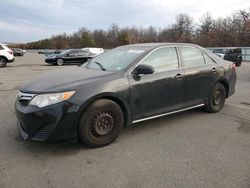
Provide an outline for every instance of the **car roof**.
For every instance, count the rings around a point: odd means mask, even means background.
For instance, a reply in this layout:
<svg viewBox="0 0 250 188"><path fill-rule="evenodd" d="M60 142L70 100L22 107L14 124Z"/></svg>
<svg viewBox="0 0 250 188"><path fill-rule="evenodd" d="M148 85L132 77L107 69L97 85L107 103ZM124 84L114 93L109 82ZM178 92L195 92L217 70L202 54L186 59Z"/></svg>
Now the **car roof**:
<svg viewBox="0 0 250 188"><path fill-rule="evenodd" d="M152 48L157 48L163 46L195 46L199 47L198 45L189 43L139 43L137 44L132 44L123 46L126 47L148 47L154 49Z"/></svg>

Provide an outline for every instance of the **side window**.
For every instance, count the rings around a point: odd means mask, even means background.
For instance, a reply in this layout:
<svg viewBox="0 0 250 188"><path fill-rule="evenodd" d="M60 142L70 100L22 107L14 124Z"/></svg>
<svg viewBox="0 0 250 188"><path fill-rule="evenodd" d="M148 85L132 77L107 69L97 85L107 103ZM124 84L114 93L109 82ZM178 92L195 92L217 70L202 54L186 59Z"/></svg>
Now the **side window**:
<svg viewBox="0 0 250 188"><path fill-rule="evenodd" d="M150 65L150 66L154 67L156 73L157 73L179 68L178 67L178 59L176 51L177 50L173 47L165 47L156 50L143 60L142 64Z"/></svg>
<svg viewBox="0 0 250 188"><path fill-rule="evenodd" d="M203 53L203 54L205 61L206 64L215 64L215 61L214 63L213 59L210 58L207 54Z"/></svg>
<svg viewBox="0 0 250 188"><path fill-rule="evenodd" d="M69 52L69 55L72 56L77 54L77 51L75 50L73 50Z"/></svg>
<svg viewBox="0 0 250 188"><path fill-rule="evenodd" d="M180 50L183 58L183 66L186 67L191 67L200 65L204 65L205 64L204 59L202 53L198 48L194 47L190 47L192 46L188 47L179 47Z"/></svg>
<svg viewBox="0 0 250 188"><path fill-rule="evenodd" d="M77 54L79 56L83 56L89 54L85 51L81 50L79 50Z"/></svg>
<svg viewBox="0 0 250 188"><path fill-rule="evenodd" d="M3 50L4 49L0 44L0 50Z"/></svg>

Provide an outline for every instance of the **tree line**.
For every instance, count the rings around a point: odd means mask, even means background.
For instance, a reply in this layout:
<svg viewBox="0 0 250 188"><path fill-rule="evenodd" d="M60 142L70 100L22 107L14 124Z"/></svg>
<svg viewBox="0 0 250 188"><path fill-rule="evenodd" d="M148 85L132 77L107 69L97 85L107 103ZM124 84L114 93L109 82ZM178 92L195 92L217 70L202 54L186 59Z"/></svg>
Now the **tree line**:
<svg viewBox="0 0 250 188"><path fill-rule="evenodd" d="M153 26L146 27L146 28L134 26L128 27L120 27L116 24L112 24L107 30L97 29L92 31L85 27L80 28L78 31L72 34L63 34L52 36L49 38L23 44L13 46L28 49L65 49L72 48L95 47L101 47L107 49L113 48L120 45L139 43L156 42L185 42L198 44L205 47L214 47L218 46L222 47L237 46L250 46L250 8L247 10L239 10L224 18L213 19L209 13L204 14L199 23L195 23L192 17L187 14L178 14L175 19L175 22L163 28L157 28Z"/></svg>

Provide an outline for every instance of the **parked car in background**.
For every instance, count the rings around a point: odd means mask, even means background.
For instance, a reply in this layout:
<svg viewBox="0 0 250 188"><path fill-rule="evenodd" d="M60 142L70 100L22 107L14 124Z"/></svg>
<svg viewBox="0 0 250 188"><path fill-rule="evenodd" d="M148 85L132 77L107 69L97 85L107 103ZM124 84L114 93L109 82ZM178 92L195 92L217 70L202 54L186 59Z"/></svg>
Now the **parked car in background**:
<svg viewBox="0 0 250 188"><path fill-rule="evenodd" d="M66 64L74 63L75 64L82 64L86 62L87 60L92 58L96 56L97 55L90 52L86 51L82 49L71 49L69 50L63 51L62 53L58 54L53 54L46 57L45 62L49 64L55 65L59 65L60 66Z"/></svg>
<svg viewBox="0 0 250 188"><path fill-rule="evenodd" d="M104 53L104 49L102 48L82 48L82 50L83 50L96 55L101 55L99 54Z"/></svg>
<svg viewBox="0 0 250 188"><path fill-rule="evenodd" d="M118 136L124 126L134 123L194 108L203 106L206 111L213 113L218 112L222 109L226 99L235 92L236 74L235 65L218 57L214 54L199 46L190 44L168 43L151 43L122 46L99 55L80 67L69 67L48 73L37 78L22 86L15 104L15 108L20 132L24 139L40 141L75 141L79 139L86 145L90 147L101 147L113 142ZM61 56L67 57L68 51Z"/></svg>
<svg viewBox="0 0 250 188"><path fill-rule="evenodd" d="M13 51L10 49L5 45L0 43L0 68L5 67L7 63L10 63L14 61Z"/></svg>
<svg viewBox="0 0 250 188"><path fill-rule="evenodd" d="M224 59L225 54L226 56L227 50L228 49L212 49L211 51L223 59Z"/></svg>
<svg viewBox="0 0 250 188"><path fill-rule="evenodd" d="M45 50L40 50L39 49L38 54L44 54L45 52Z"/></svg>
<svg viewBox="0 0 250 188"><path fill-rule="evenodd" d="M62 53L64 50L48 50L44 52L44 55L47 56L51 55L58 54Z"/></svg>
<svg viewBox="0 0 250 188"><path fill-rule="evenodd" d="M38 51L38 54L45 54L43 55L48 56L54 54L59 54L65 50L52 50L44 49L46 50L42 50Z"/></svg>
<svg viewBox="0 0 250 188"><path fill-rule="evenodd" d="M23 50L19 48L12 48L13 54L15 56L23 56L24 54Z"/></svg>
<svg viewBox="0 0 250 188"><path fill-rule="evenodd" d="M210 49L210 51L211 51L223 59L228 60L226 61L230 61L234 63L235 63L236 66L240 66L242 62L242 52L241 48L238 48L228 47L226 48L220 48Z"/></svg>
<svg viewBox="0 0 250 188"><path fill-rule="evenodd" d="M235 65L239 67L241 65L242 61L242 52L241 48L237 48L233 49L228 49L226 55L225 54L224 59L235 63Z"/></svg>

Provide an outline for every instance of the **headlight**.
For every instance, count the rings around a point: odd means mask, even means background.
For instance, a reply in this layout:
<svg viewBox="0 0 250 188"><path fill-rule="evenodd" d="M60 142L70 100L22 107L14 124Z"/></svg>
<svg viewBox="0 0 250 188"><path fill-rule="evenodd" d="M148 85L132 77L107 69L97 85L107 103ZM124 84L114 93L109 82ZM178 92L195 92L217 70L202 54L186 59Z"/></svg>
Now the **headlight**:
<svg viewBox="0 0 250 188"><path fill-rule="evenodd" d="M69 92L60 93L44 94L37 95L30 101L29 105L33 105L37 106L41 108L46 106L58 103L64 101L68 100L75 92L76 91L71 91Z"/></svg>

